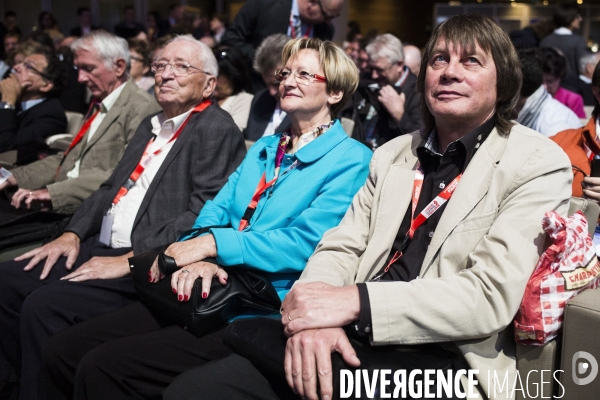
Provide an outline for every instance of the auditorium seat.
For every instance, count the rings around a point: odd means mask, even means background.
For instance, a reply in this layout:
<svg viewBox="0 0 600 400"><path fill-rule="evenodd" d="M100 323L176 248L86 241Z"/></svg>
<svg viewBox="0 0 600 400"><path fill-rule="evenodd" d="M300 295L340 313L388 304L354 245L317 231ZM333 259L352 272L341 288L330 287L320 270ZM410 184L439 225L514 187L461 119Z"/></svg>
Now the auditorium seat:
<svg viewBox="0 0 600 400"><path fill-rule="evenodd" d="M79 130L82 124L84 115L76 112L67 111L65 112L67 119L67 133L64 133L51 136L46 139L46 144L52 149L62 151L66 150L76 134Z"/></svg>

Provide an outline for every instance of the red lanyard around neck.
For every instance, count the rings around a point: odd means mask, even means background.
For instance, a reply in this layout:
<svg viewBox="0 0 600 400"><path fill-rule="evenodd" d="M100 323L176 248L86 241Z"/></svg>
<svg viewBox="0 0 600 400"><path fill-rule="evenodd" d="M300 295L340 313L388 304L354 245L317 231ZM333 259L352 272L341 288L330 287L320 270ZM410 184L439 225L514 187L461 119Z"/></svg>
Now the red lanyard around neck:
<svg viewBox="0 0 600 400"><path fill-rule="evenodd" d="M275 159L275 177L267 183L266 180L266 171L263 173L252 198L240 221L238 229L240 231L244 230L248 225L256 209L258 202L265 191L275 184L280 175L279 174L279 170L288 145L290 143L291 137L287 132L284 132L281 137L278 146ZM299 161L297 159L291 166L287 168L282 175L294 169L299 165Z"/></svg>
<svg viewBox="0 0 600 400"><path fill-rule="evenodd" d="M461 173L448 185L426 206L416 218L414 216L423 186L424 175L420 163L418 161L416 169L413 187L411 221L410 227L404 238L400 251L396 251L394 255L382 273L387 273L392 264L396 262L402 256L408 245L414 236L415 231L432 215L444 205L452 196L463 174Z"/></svg>
<svg viewBox="0 0 600 400"><path fill-rule="evenodd" d="M165 147L176 140L183 130L193 115L201 112L211 104L211 100L206 100L195 107L178 129L168 142L152 153L148 154L149 149L156 138L152 138L147 145L141 158L138 164L126 182L124 186L122 186L112 202L114 208L122 198L122 197L126 195L130 189L140 177L149 163L154 157L162 152Z"/></svg>

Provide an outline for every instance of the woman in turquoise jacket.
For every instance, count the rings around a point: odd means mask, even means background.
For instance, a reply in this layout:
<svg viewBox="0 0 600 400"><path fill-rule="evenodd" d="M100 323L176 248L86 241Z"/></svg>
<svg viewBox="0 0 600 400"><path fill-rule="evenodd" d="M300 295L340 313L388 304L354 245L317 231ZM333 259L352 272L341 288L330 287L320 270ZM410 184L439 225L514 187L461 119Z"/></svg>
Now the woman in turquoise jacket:
<svg viewBox="0 0 600 400"><path fill-rule="evenodd" d="M168 247L165 253L173 258L180 269L171 275L171 286L179 301L188 301L195 280L202 279L202 296L208 298L211 282L215 276L225 285L228 276L222 266L238 266L260 270L269 278L282 299L300 274L324 233L340 222L354 195L366 180L371 151L346 135L339 121L332 119L352 96L358 84L358 72L353 62L335 45L315 39L297 39L289 42L283 50L283 69L277 71L281 109L290 116L293 125L289 131L260 139L250 150L240 166L213 200L206 203L194 224L194 228L212 227L207 234L195 238L186 237ZM138 302L113 313L76 325L77 333L62 332L59 340L49 342L54 357L76 353L84 357L76 360L45 360L46 364L78 366L76 375L60 375L61 368L48 368L53 373L52 380L69 393L73 388L64 388L67 381L74 383L74 397L84 399L157 398L175 376L191 368L225 356L232 352L221 342L222 328L199 339L179 326L161 327L149 311ZM154 282L163 278L155 264L149 279ZM202 261L214 256L218 264ZM69 349L65 352L60 350L61 346Z"/></svg>

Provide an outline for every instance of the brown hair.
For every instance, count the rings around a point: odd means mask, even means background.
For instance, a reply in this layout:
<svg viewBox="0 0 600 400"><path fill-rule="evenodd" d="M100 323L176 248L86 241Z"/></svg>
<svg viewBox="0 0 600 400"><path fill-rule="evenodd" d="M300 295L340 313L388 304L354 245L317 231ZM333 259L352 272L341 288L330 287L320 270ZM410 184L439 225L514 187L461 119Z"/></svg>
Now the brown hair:
<svg viewBox="0 0 600 400"><path fill-rule="evenodd" d="M290 58L304 49L311 49L319 52L319 61L327 79L326 86L327 93L339 92L343 93L341 100L331 106L331 114L334 119L357 89L359 80L359 75L355 64L346 54L343 50L330 41L322 41L317 38L303 38L290 40L284 47L282 54L282 61L284 66Z"/></svg>
<svg viewBox="0 0 600 400"><path fill-rule="evenodd" d="M510 120L516 117L515 106L517 102L522 81L522 74L518 56L508 36L490 17L479 14L464 14L454 16L436 27L424 50L421 66L417 83L417 89L421 94L421 105L426 132L434 128L435 120L428 107L425 100L424 85L427 68L431 61L432 54L437 43L441 39L451 43L465 53L472 53L477 45L493 57L496 69L496 83L497 95L495 117L496 127L501 135L508 135L513 124Z"/></svg>

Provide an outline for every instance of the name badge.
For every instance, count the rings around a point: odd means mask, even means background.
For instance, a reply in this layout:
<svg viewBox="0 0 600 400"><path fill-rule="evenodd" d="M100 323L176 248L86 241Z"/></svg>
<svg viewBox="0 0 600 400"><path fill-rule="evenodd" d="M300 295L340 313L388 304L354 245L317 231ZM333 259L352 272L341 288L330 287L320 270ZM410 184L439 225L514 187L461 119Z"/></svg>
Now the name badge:
<svg viewBox="0 0 600 400"><path fill-rule="evenodd" d="M106 212L103 218L99 240L100 243L106 245L104 246L110 247L111 238L112 232L112 227L114 223L114 214L110 213L111 212Z"/></svg>
<svg viewBox="0 0 600 400"><path fill-rule="evenodd" d="M0 184L2 184L6 181L7 181L10 176L12 176L12 173L6 169L2 167L0 167Z"/></svg>

